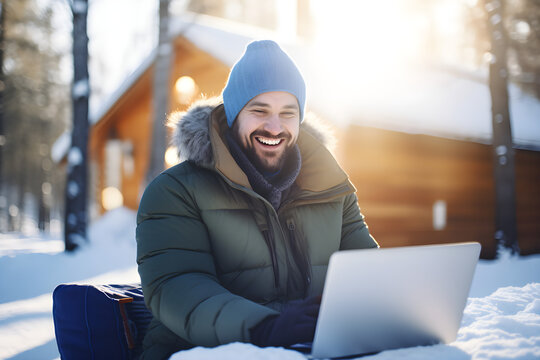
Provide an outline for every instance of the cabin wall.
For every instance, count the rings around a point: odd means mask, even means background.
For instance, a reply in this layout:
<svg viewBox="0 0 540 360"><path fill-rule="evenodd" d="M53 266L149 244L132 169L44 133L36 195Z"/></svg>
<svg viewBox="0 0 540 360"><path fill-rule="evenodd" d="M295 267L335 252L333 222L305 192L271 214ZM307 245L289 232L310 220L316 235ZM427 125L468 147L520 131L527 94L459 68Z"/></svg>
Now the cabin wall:
<svg viewBox="0 0 540 360"><path fill-rule="evenodd" d="M116 125L119 137L127 146L122 168L122 186L121 191L124 197L124 206L128 207L132 209L137 209L144 185L145 176L148 165L150 153L151 127L150 117L151 111L151 98L145 94L141 94L139 100L134 102L119 119Z"/></svg>
<svg viewBox="0 0 540 360"><path fill-rule="evenodd" d="M495 209L492 148L488 145L421 135L409 134L358 126L351 126L342 134L340 144L340 160L358 191L359 202L371 232L383 247L474 241L482 243L482 258L492 258L496 256L495 233ZM523 255L540 251L538 247L540 236L540 207L539 184L540 154L536 152L524 152L518 149L516 157L518 225L519 239ZM434 204L442 200L446 205L446 223L442 229L434 228Z"/></svg>
<svg viewBox="0 0 540 360"><path fill-rule="evenodd" d="M518 227L518 236L521 255L537 254L540 253L540 151L516 150L515 156L516 170L516 211Z"/></svg>
<svg viewBox="0 0 540 360"><path fill-rule="evenodd" d="M141 190L141 186L147 166L149 157L150 127L150 120L151 100L148 94L151 82L152 68L142 75L137 83L127 91L124 95L98 123L91 128L90 141L90 148L91 161L95 164L95 168L98 172L97 181L94 185L95 193L93 200L102 214L105 210L102 201L102 192L108 184L106 184L107 158L105 150L109 141L119 141L121 145L121 163L119 189L123 196L124 205L133 209L137 208Z"/></svg>

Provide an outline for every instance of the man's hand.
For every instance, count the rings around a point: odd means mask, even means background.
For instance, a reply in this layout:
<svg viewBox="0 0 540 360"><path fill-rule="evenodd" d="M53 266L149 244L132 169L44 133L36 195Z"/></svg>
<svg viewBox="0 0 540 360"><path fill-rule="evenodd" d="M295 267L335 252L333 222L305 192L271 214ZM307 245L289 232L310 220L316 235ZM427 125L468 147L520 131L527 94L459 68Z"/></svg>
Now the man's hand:
<svg viewBox="0 0 540 360"><path fill-rule="evenodd" d="M280 315L268 317L251 329L251 335L252 343L260 347L271 346L289 346L298 343L309 342L313 340L318 315L320 306L321 297L317 296L301 300L295 300L286 304Z"/></svg>

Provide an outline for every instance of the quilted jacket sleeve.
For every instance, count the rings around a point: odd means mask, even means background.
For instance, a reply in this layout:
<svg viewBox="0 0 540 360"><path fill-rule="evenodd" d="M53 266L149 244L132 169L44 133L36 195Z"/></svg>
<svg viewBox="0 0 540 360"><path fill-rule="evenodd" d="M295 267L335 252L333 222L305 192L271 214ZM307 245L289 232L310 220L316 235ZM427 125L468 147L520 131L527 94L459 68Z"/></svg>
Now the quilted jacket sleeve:
<svg viewBox="0 0 540 360"><path fill-rule="evenodd" d="M194 345L213 346L236 341L249 341L249 329L268 316L277 313L271 309L231 293L218 282L209 236L193 197L183 184L166 173L159 175L146 189L140 204L137 221L137 263L146 302L155 317L178 336Z"/></svg>
<svg viewBox="0 0 540 360"><path fill-rule="evenodd" d="M342 229L340 250L354 249L375 248L379 247L379 245L371 235L365 222L364 217L361 213L357 202L357 198L355 194L350 194L345 197L343 208L343 220Z"/></svg>

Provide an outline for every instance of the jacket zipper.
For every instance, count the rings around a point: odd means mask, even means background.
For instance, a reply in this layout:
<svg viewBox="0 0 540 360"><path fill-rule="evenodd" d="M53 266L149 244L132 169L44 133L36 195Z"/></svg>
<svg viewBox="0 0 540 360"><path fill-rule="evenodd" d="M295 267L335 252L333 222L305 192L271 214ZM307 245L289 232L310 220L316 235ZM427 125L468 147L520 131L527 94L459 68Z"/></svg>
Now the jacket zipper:
<svg viewBox="0 0 540 360"><path fill-rule="evenodd" d="M277 261L277 257L275 247L275 240L271 234L269 230L263 230L262 233L270 252L273 270L274 276L274 286L278 289L280 284L279 275L279 267Z"/></svg>
<svg viewBox="0 0 540 360"><path fill-rule="evenodd" d="M283 239L285 239L285 235L279 219L278 213L266 199L254 191L234 183L225 176L219 172L218 172L226 182L232 187L260 200L262 200L265 205L265 210L267 218L267 224L268 228L261 231L266 242L270 252L274 276L274 284L276 288L280 288L280 280L279 267L275 243L275 237L270 226L272 223L270 217L270 211L267 209L270 208L277 220L277 224ZM348 186L344 185L330 191L326 191L325 196L321 199L315 199L307 197L302 200L302 196L292 199L286 202L280 207L279 212L283 212L284 208L289 208L293 204L297 205L302 204L315 203L324 200L328 200L334 197L343 196L347 193L351 193L354 191L345 192L341 189ZM288 223L289 232L291 231L293 236L295 227L291 221L292 227L292 230ZM311 283L311 278L308 274L308 282Z"/></svg>
<svg viewBox="0 0 540 360"><path fill-rule="evenodd" d="M298 270L305 273L301 274L304 281L304 297L307 293L311 282L311 275L310 262L308 253L304 254L299 253L301 248L300 241L305 241L300 238L296 232L296 227L292 219L288 219L286 221L289 232L290 245L293 250L293 254L296 253L294 256L294 260L297 266ZM303 265L298 263L298 260L305 262ZM305 257L301 259L297 258L305 254ZM304 244L306 247L305 251L308 251L307 244Z"/></svg>

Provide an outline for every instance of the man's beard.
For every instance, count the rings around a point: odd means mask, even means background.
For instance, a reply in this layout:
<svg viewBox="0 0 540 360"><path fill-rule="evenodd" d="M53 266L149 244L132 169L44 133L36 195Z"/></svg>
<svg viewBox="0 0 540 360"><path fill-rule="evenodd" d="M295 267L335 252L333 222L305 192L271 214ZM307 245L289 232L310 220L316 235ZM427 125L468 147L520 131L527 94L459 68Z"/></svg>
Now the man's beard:
<svg viewBox="0 0 540 360"><path fill-rule="evenodd" d="M263 130L257 130L250 134L249 139L250 140L248 144L244 144L238 133L237 128L233 128L233 134L234 138L244 153L259 172L264 175L277 173L282 169L294 148L295 143L291 142L291 138L290 134L283 132L276 136L269 133ZM277 161L270 163L266 157L259 157L253 145L256 141L257 136L273 139L281 138L285 145L285 149L279 156Z"/></svg>

